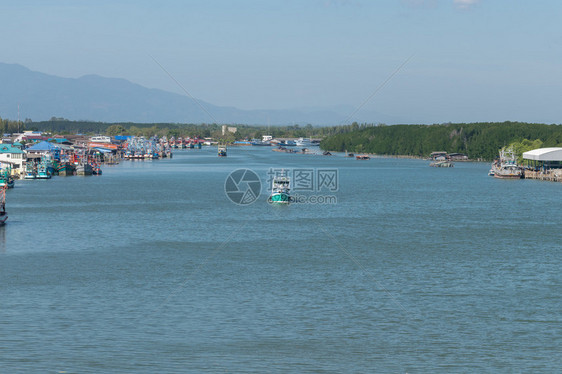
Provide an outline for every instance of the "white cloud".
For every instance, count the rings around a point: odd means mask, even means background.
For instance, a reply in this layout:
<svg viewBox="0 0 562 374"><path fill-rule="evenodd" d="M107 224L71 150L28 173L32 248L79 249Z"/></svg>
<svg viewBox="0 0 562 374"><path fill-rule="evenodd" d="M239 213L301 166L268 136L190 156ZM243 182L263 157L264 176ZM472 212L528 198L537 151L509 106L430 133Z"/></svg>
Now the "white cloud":
<svg viewBox="0 0 562 374"><path fill-rule="evenodd" d="M454 0L454 2L459 8L464 9L468 9L479 2L481 0Z"/></svg>

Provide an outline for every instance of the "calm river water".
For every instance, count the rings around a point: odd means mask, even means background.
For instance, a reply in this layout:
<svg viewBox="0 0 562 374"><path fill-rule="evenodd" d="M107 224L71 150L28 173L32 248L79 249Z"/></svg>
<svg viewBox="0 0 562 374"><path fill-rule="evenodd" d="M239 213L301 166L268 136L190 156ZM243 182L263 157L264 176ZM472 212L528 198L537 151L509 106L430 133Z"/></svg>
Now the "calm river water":
<svg viewBox="0 0 562 374"><path fill-rule="evenodd" d="M561 369L562 331L561 184L548 182L497 180L487 176L488 163L458 163L451 169L430 168L427 161L383 158L360 161L336 155L330 157L276 153L265 147L230 148L228 158L217 158L215 149L176 151L173 159L127 163L105 168L103 177L57 177L46 181L20 181L7 194L8 224L0 230L0 371L7 373L62 373L303 372L307 373L556 372ZM338 202L271 206L266 202L268 172L283 169L299 179L305 196L333 196ZM262 194L254 204L236 205L225 195L225 181L230 172L240 168L252 169L263 181ZM320 190L320 174L330 176Z"/></svg>

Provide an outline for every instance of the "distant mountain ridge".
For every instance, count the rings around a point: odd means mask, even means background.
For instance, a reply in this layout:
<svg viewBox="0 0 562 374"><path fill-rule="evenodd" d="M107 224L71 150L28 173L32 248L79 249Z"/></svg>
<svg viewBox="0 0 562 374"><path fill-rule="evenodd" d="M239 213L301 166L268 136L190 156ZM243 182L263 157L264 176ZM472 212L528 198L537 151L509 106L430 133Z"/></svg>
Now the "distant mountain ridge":
<svg viewBox="0 0 562 374"><path fill-rule="evenodd" d="M47 120L53 117L62 117L72 120L87 120L105 122L131 122L150 123L157 122L186 123L211 123L215 121L190 98L186 96L157 89L150 89L121 78L109 78L96 75L86 75L79 78L64 78L33 71L21 65L0 63L0 117L4 118L17 119L18 103L21 107L21 119L30 118L35 121ZM333 125L342 124L353 111L352 107L324 108L309 108L278 110L244 110L232 107L218 106L198 100L218 123L289 125L294 124ZM367 120L349 119L362 122L381 123L399 123L398 119L373 112L361 115Z"/></svg>

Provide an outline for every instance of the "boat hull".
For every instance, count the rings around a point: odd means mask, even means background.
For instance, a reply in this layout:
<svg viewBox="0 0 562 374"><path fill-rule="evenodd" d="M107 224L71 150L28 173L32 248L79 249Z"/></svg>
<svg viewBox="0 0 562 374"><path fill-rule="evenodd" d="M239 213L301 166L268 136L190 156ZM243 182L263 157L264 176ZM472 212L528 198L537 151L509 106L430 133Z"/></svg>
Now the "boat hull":
<svg viewBox="0 0 562 374"><path fill-rule="evenodd" d="M520 174L514 175L506 175L498 174L497 172L493 174L493 177L500 179L520 179L524 177Z"/></svg>
<svg viewBox="0 0 562 374"><path fill-rule="evenodd" d="M13 188L15 184L14 180L11 180L11 179L7 181L5 180L0 180L0 189L5 187L8 188Z"/></svg>
<svg viewBox="0 0 562 374"><path fill-rule="evenodd" d="M93 169L90 165L86 164L82 165L78 165L76 168L76 171L77 175L88 176L93 174Z"/></svg>
<svg viewBox="0 0 562 374"><path fill-rule="evenodd" d="M75 168L73 165L69 164L64 164L66 165L61 165L58 170L58 175L61 176L71 176L75 174Z"/></svg>
<svg viewBox="0 0 562 374"><path fill-rule="evenodd" d="M286 193L280 192L276 193L274 193L270 196L269 201L270 203L277 204L289 204L290 200L290 196Z"/></svg>

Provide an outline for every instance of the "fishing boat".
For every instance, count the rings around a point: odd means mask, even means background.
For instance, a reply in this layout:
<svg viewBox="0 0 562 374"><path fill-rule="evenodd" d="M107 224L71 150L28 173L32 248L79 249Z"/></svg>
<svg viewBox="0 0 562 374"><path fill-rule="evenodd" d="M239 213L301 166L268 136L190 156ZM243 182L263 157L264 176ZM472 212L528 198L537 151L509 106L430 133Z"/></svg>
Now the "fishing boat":
<svg viewBox="0 0 562 374"><path fill-rule="evenodd" d="M290 178L285 175L281 175L279 176L275 176L272 181L272 189L270 197L268 199L268 203L279 204L289 204L291 199L290 194Z"/></svg>
<svg viewBox="0 0 562 374"><path fill-rule="evenodd" d="M358 160L370 160L370 156L366 155L357 155L356 158Z"/></svg>
<svg viewBox="0 0 562 374"><path fill-rule="evenodd" d="M500 150L500 158L493 163L489 175L493 175L495 178L504 179L520 179L524 176L522 168L518 166L516 160L515 153L512 147Z"/></svg>
<svg viewBox="0 0 562 374"><path fill-rule="evenodd" d="M9 218L5 209L5 193L7 189L7 187L3 187L1 188L0 189L0 226L6 225L5 224L7 220Z"/></svg>
<svg viewBox="0 0 562 374"><path fill-rule="evenodd" d="M31 162L27 162L26 164L26 168L25 172L24 179L36 179L37 175L37 169L35 163Z"/></svg>
<svg viewBox="0 0 562 374"><path fill-rule="evenodd" d="M48 167L48 163L46 159L47 158L42 158L41 162L37 165L37 169L36 178L39 179L49 179L51 178L51 174L49 172Z"/></svg>
<svg viewBox="0 0 562 374"><path fill-rule="evenodd" d="M218 156L221 157L226 157L227 155L227 149L226 145L219 145L218 148Z"/></svg>
<svg viewBox="0 0 562 374"><path fill-rule="evenodd" d="M75 165L76 175L88 176L93 174L93 169L91 164L90 163L89 156L85 153L80 155L79 159L76 160Z"/></svg>
<svg viewBox="0 0 562 374"><path fill-rule="evenodd" d="M51 177L51 176L48 172L46 167L43 166L45 165L39 164L37 168L36 180L37 179L50 179Z"/></svg>
<svg viewBox="0 0 562 374"><path fill-rule="evenodd" d="M85 176L92 175L93 173L93 169L91 165L89 163L85 162L77 165L76 166L76 174Z"/></svg>
<svg viewBox="0 0 562 374"><path fill-rule="evenodd" d="M76 172L75 168L73 164L69 162L61 162L58 166L57 170L59 176L71 176L75 174Z"/></svg>

